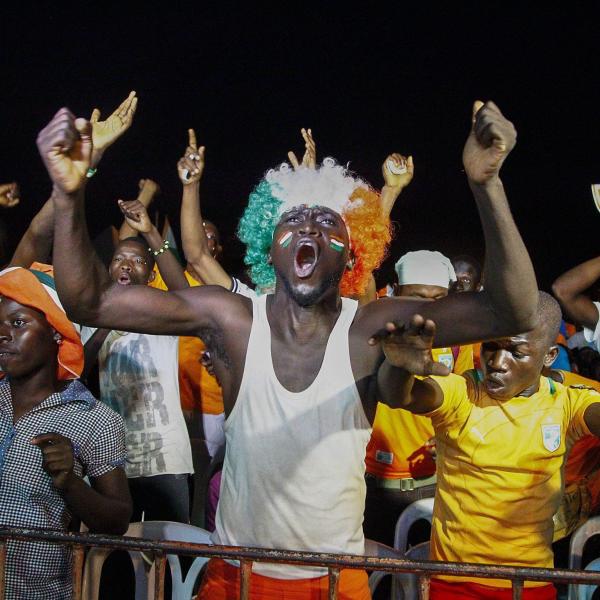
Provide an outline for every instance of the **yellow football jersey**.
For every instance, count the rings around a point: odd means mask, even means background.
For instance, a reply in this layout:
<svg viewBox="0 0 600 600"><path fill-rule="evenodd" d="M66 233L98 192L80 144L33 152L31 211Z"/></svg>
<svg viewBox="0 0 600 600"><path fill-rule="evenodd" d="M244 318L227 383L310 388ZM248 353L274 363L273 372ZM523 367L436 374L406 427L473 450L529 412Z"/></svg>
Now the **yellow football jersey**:
<svg viewBox="0 0 600 600"><path fill-rule="evenodd" d="M432 560L515 565L530 567L552 567L553 516L561 501L564 459L573 442L590 433L583 418L587 406L600 401L600 394L594 390L566 387L547 378L541 378L538 392L529 397L516 397L506 401L495 400L486 394L476 371L470 371L463 376L433 377L443 391L444 399L441 407L429 414L437 436L438 480L432 529L431 556ZM447 578L453 581L472 581L486 585L509 587L509 581L471 578ZM529 582L531 586L544 584Z"/></svg>

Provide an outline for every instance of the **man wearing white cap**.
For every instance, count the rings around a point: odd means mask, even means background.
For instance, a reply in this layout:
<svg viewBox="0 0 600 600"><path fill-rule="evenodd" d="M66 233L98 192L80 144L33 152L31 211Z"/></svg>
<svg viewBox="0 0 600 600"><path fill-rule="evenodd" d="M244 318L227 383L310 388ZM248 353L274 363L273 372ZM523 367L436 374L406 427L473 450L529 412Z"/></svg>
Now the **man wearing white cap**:
<svg viewBox="0 0 600 600"><path fill-rule="evenodd" d="M380 403L377 408L372 435L366 452L367 492L364 527L366 536L393 546L395 522L406 506L419 499L435 496L436 468L433 452L434 446L429 442L434 436L433 426L429 418L416 415L402 409L392 409ZM451 261L438 251L421 250L406 253L397 262L395 266L398 281L394 286L394 295L421 300L437 300L448 295L449 289L456 280L456 274ZM467 346L438 348L432 351L433 359L446 365L449 369L458 374L473 368L472 345ZM428 540L428 532L415 531L413 542Z"/></svg>

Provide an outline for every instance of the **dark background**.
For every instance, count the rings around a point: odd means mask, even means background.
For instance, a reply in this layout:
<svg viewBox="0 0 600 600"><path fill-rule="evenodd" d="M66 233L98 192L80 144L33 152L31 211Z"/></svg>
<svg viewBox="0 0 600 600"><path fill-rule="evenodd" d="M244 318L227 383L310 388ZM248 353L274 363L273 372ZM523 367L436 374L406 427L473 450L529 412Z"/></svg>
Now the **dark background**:
<svg viewBox="0 0 600 600"><path fill-rule="evenodd" d="M133 128L107 153L88 189L90 226L94 234L120 220L115 199L135 197L139 177L154 177L164 190L158 205L177 224L181 189L174 168L185 147L188 127L195 127L200 141L208 148L203 187L204 214L220 226L226 243L227 269L240 271L242 250L235 238L236 225L250 190L266 169L284 160L289 149L302 153L300 126L312 127L320 156L333 155L380 188L382 184L380 165L390 151L414 154L416 178L401 197L392 215L398 226L391 256L395 258L407 250L424 248L483 256L480 227L460 162L473 99L493 99L518 129L518 143L502 172L513 211L533 259L543 288L565 269L598 253L596 240L600 217L593 205L589 184L600 181L599 12L593 8L537 9L503 3L422 3L416 9L403 2L334 5L273 3L269 5L199 4L185 9L101 5L44 7L22 3L2 15L0 119L2 135L0 181L19 181L23 199L18 208L0 213L16 241L51 189L35 147L35 136L60 106L68 105L77 115L88 116L96 105L105 117L135 88L140 98Z"/></svg>

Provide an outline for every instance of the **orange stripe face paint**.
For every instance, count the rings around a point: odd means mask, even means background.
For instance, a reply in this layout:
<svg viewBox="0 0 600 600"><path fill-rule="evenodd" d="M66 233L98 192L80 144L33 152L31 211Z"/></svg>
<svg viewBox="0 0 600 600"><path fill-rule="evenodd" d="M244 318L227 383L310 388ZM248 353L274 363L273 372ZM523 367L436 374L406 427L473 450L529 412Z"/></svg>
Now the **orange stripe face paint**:
<svg viewBox="0 0 600 600"><path fill-rule="evenodd" d="M290 245L293 234L289 231L285 233L284 233L280 236L278 240L278 244L284 248L286 248Z"/></svg>

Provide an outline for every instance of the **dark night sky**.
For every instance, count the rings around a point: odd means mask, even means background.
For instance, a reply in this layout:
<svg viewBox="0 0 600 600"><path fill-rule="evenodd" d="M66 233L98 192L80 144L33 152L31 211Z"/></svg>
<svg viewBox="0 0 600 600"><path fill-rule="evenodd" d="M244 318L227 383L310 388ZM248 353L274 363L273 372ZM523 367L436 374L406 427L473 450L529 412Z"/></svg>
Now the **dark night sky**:
<svg viewBox="0 0 600 600"><path fill-rule="evenodd" d="M174 167L186 144L186 128L193 126L208 150L203 190L204 212L223 229L233 260L240 257L233 233L249 191L267 168L283 160L288 149L302 150L298 128L310 125L316 137L320 157L331 154L380 187L380 164L391 150L414 154L416 178L400 199L393 215L399 225L391 256L417 248L482 254L482 240L477 217L461 167L461 151L467 131L471 102L476 98L493 99L516 126L520 138L502 173L513 209L544 288L563 270L598 253L596 238L600 217L593 205L589 184L600 181L600 110L598 12L583 8L537 11L524 4L507 10L506 3L449 3L406 9L403 2L362 4L356 12L347 6L274 4L269 9L221 3L216 7L200 2L190 12L125 8L71 12L63 8L33 9L24 3L3 18L0 112L3 140L0 181L18 180L22 189L22 206L3 216L15 236L23 231L50 189L35 147L35 136L60 106L67 105L78 115L87 116L96 105L107 115L134 88L141 99L133 127L107 154L89 188L88 200L93 232L120 220L115 199L134 197L139 177L154 177L164 190L158 206L177 222L180 188Z"/></svg>

